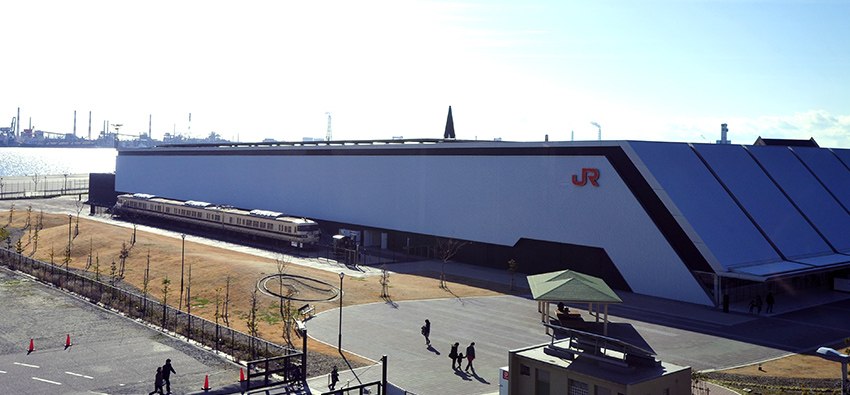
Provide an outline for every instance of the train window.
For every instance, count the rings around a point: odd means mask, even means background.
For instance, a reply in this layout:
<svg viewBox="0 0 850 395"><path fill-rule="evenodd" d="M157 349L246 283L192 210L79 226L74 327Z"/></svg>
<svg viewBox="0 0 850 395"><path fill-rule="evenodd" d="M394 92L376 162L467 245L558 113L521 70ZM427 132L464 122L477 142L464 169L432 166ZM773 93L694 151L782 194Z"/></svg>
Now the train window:
<svg viewBox="0 0 850 395"><path fill-rule="evenodd" d="M317 231L318 229L318 225L316 224L313 224L309 225L303 225L298 227L298 230L303 232L306 231Z"/></svg>

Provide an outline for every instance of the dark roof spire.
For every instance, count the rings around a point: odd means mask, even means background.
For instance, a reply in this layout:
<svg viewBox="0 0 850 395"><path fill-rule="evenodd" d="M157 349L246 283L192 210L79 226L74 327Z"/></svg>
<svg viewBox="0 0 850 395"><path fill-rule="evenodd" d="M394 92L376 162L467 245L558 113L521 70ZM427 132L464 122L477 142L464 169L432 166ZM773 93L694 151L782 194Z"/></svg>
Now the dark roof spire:
<svg viewBox="0 0 850 395"><path fill-rule="evenodd" d="M445 129L444 138L449 138L453 139L455 138L455 134L452 115L451 106L449 106L449 108L447 120Z"/></svg>

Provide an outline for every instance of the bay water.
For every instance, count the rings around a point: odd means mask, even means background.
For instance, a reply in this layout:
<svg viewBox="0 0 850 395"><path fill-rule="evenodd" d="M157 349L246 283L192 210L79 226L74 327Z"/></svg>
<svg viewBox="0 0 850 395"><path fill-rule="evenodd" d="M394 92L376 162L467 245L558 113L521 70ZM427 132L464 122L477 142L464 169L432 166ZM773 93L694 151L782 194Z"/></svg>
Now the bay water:
<svg viewBox="0 0 850 395"><path fill-rule="evenodd" d="M58 148L36 147L0 147L0 177L12 177L27 176L35 174L44 175L79 174L92 173L115 173L117 150L113 148Z"/></svg>

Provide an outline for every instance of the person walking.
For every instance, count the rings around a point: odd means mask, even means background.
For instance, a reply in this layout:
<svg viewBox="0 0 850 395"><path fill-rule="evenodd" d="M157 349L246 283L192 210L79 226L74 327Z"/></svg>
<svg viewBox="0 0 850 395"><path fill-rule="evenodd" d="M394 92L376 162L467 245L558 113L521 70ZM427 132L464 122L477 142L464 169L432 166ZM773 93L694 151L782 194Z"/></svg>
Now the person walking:
<svg viewBox="0 0 850 395"><path fill-rule="evenodd" d="M171 359L167 359L165 363L162 368L162 381L164 382L166 391L167 394L171 394L170 385L170 377L171 373L176 373L171 363Z"/></svg>
<svg viewBox="0 0 850 395"><path fill-rule="evenodd" d="M471 367L474 375L475 371L473 365L473 361L475 358L475 348L474 350L475 343L471 342L469 346L466 349L467 367L463 370L467 373Z"/></svg>
<svg viewBox="0 0 850 395"><path fill-rule="evenodd" d="M154 391L150 392L149 395L152 395L156 393L163 395L163 380L162 367L157 367L157 371L155 377L155 387Z"/></svg>
<svg viewBox="0 0 850 395"><path fill-rule="evenodd" d="M338 367L334 365L332 370L330 374L330 381L329 388L332 392L335 388L335 384L339 381Z"/></svg>
<svg viewBox="0 0 850 395"><path fill-rule="evenodd" d="M457 362L459 364L458 368L460 367L460 364L462 364L462 360L458 361L458 351L459 343L455 342L451 347L450 353L448 355L449 357L452 361L452 369L455 370L457 369L455 366Z"/></svg>
<svg viewBox="0 0 850 395"><path fill-rule="evenodd" d="M775 301L774 297L772 293L773 292L769 292L766 297L766 303L767 307L766 309L766 313L773 313L773 308Z"/></svg>
<svg viewBox="0 0 850 395"><path fill-rule="evenodd" d="M425 319L425 323L426 324L421 327L421 334L425 337L426 345L430 345L430 339L429 339L431 327L430 321L427 319Z"/></svg>
<svg viewBox="0 0 850 395"><path fill-rule="evenodd" d="M756 296L755 305L757 310L757 314L760 314L762 309L763 303L761 298L760 295L758 295Z"/></svg>

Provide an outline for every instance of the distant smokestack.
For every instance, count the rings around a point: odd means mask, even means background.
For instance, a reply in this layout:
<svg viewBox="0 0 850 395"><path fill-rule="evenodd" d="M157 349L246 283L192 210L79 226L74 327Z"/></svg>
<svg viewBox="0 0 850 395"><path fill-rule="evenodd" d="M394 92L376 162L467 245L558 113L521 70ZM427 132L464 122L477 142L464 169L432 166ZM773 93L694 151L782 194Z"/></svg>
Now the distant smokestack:
<svg viewBox="0 0 850 395"><path fill-rule="evenodd" d="M91 122L92 118L91 115L91 111L89 111L89 115L88 130L88 140L91 140Z"/></svg>
<svg viewBox="0 0 850 395"><path fill-rule="evenodd" d="M727 125L728 124L725 123L721 124L721 139L716 141L716 144L731 144L731 143L727 138L728 130Z"/></svg>
<svg viewBox="0 0 850 395"><path fill-rule="evenodd" d="M331 119L331 114L330 112L326 112L326 115L328 115L328 119L326 137L326 141L331 141L332 139Z"/></svg>
<svg viewBox="0 0 850 395"><path fill-rule="evenodd" d="M601 127L598 123L594 122L591 122L592 125L597 127L598 129L598 140L602 141L601 140Z"/></svg>
<svg viewBox="0 0 850 395"><path fill-rule="evenodd" d="M149 131L148 138L151 138L152 140L152 114L149 114Z"/></svg>
<svg viewBox="0 0 850 395"><path fill-rule="evenodd" d="M74 112L73 133L76 138L76 109Z"/></svg>
<svg viewBox="0 0 850 395"><path fill-rule="evenodd" d="M14 132L16 137L19 137L20 135L20 120L21 122L20 113L20 107L18 107L17 110L17 115L16 130L12 132Z"/></svg>

